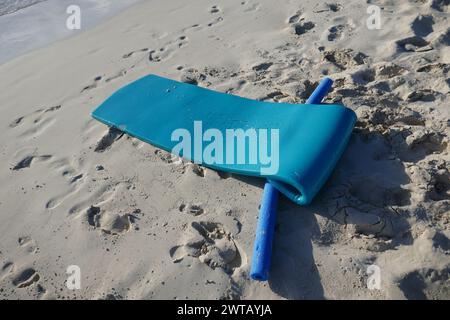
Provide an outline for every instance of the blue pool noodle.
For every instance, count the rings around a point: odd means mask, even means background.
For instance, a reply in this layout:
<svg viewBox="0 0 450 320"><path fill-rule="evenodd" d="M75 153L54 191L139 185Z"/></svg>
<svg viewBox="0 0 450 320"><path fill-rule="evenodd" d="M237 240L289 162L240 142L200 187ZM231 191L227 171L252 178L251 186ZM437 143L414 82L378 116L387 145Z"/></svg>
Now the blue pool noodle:
<svg viewBox="0 0 450 320"><path fill-rule="evenodd" d="M333 84L333 80L329 79L331 78L326 77L321 81L317 87L313 92L306 102L306 104L320 104L322 101L326 96L331 88Z"/></svg>
<svg viewBox="0 0 450 320"><path fill-rule="evenodd" d="M260 281L267 281L269 277L269 273L272 251L272 247L276 218L276 213L278 204L279 194L278 190L267 181L265 184L260 210L254 246L252 262L250 275L252 279ZM320 104L332 87L333 81L329 78L324 78L317 87L306 102L308 104Z"/></svg>

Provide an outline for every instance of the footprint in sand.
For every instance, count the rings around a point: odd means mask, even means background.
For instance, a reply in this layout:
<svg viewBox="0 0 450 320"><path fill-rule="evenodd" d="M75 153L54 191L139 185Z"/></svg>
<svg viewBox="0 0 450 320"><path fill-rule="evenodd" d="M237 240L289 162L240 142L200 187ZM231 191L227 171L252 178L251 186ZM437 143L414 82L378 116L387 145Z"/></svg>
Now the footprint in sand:
<svg viewBox="0 0 450 320"><path fill-rule="evenodd" d="M119 71L105 79L105 82L108 83L124 76L127 74L127 70L121 70Z"/></svg>
<svg viewBox="0 0 450 320"><path fill-rule="evenodd" d="M374 69L372 68L361 68L355 72L351 73L351 77L354 83L358 85L365 85L376 80L376 73Z"/></svg>
<svg viewBox="0 0 450 320"><path fill-rule="evenodd" d="M21 116L13 120L9 125L10 128L17 130L22 127L27 128L19 134L20 137L26 139L35 138L42 134L56 121L52 114L60 109L62 105L58 105L52 107L39 109L30 114L23 116Z"/></svg>
<svg viewBox="0 0 450 320"><path fill-rule="evenodd" d="M439 270L428 268L421 269L410 272L398 280L398 284L403 293L408 300L433 300L448 299L450 291L450 283L448 280L450 276L450 267L446 267L445 269Z"/></svg>
<svg viewBox="0 0 450 320"><path fill-rule="evenodd" d="M335 41L343 39L344 31L346 27L345 25L341 24L334 26L328 29L328 35L327 37L328 41Z"/></svg>
<svg viewBox="0 0 450 320"><path fill-rule="evenodd" d="M50 166L53 170L61 174L62 177L65 178L69 187L68 191L61 194L53 197L46 202L45 207L46 209L51 210L57 207L63 203L66 199L75 194L83 187L87 180L84 174L78 173L78 171L69 159L60 159L52 162Z"/></svg>
<svg viewBox="0 0 450 320"><path fill-rule="evenodd" d="M321 3L317 5L313 12L315 13L332 12L337 12L343 9L343 7L341 4L337 3Z"/></svg>
<svg viewBox="0 0 450 320"><path fill-rule="evenodd" d="M193 216L197 216L201 215L205 213L205 211L202 204L191 204L187 205L184 203L182 203L178 208L180 212L188 214Z"/></svg>
<svg viewBox="0 0 450 320"><path fill-rule="evenodd" d="M333 42L337 41L342 40L344 39L346 34L348 34L349 30L351 29L350 25L346 24L338 24L328 29L328 33L327 37L328 41Z"/></svg>
<svg viewBox="0 0 450 320"><path fill-rule="evenodd" d="M313 22L307 21L299 21L301 22L297 23L293 26L293 30L296 35L300 35L304 34L313 29L314 29L315 25Z"/></svg>
<svg viewBox="0 0 450 320"><path fill-rule="evenodd" d="M413 36L398 40L395 42L397 46L398 50L398 52L424 52L428 51L433 50L433 48L428 41L427 41L423 38L419 36Z"/></svg>
<svg viewBox="0 0 450 320"><path fill-rule="evenodd" d="M15 128L22 125L26 122L28 121L37 124L42 121L44 115L57 111L61 108L61 104L56 106L47 108L39 109L28 115L22 116L17 118L10 123L9 127L11 128Z"/></svg>
<svg viewBox="0 0 450 320"><path fill-rule="evenodd" d="M170 59L178 50L185 47L189 44L189 40L187 36L182 34L176 38L168 42L161 47L157 50L150 50L148 56L148 60L153 63L157 63L166 60Z"/></svg>
<svg viewBox="0 0 450 320"><path fill-rule="evenodd" d="M207 24L208 27L212 27L222 22L223 22L224 18L223 20L223 17L219 17L215 19L211 22Z"/></svg>
<svg viewBox="0 0 450 320"><path fill-rule="evenodd" d="M215 5L211 7L210 12L212 14L216 14L220 12L221 11L219 7L216 5Z"/></svg>
<svg viewBox="0 0 450 320"><path fill-rule="evenodd" d="M297 13L292 16L288 19L288 23L294 34L298 35L302 35L315 28L315 24L313 22L309 21L305 21L305 18L301 17L301 13L298 11Z"/></svg>
<svg viewBox="0 0 450 320"><path fill-rule="evenodd" d="M54 197L50 199L46 202L45 207L48 210L52 210L58 207L67 199L71 196L77 193L78 189L74 189L68 192Z"/></svg>
<svg viewBox="0 0 450 320"><path fill-rule="evenodd" d="M105 77L101 76L97 76L94 78L92 83L84 87L81 91L81 93L82 93L95 89L102 83L108 83L126 75L127 74L127 70L122 69L112 75ZM130 56L132 55L131 53ZM126 56L125 54L124 57Z"/></svg>
<svg viewBox="0 0 450 320"><path fill-rule="evenodd" d="M327 50L323 52L324 59L332 63L342 70L345 70L349 68L364 64L367 62L368 57L364 54L360 52L355 52L350 49L334 49L332 50Z"/></svg>
<svg viewBox="0 0 450 320"><path fill-rule="evenodd" d="M132 219L130 214L121 215L108 212L104 212L100 207L92 206L86 211L86 220L90 226L94 227L94 229L98 229L107 234L114 235L119 235L128 231L131 229Z"/></svg>
<svg viewBox="0 0 450 320"><path fill-rule="evenodd" d="M37 252L39 249L36 243L31 237L27 236L22 236L24 237L19 237L18 242L19 246L24 249L29 253L33 254Z"/></svg>
<svg viewBox="0 0 450 320"><path fill-rule="evenodd" d="M391 63L382 63L376 67L376 72L377 76L382 78L389 79L393 78L397 76L405 74L407 71L406 69L398 65Z"/></svg>
<svg viewBox="0 0 450 320"><path fill-rule="evenodd" d="M427 229L419 235L413 239L414 243L412 245L417 248L421 248L421 252L426 248L432 252L432 258L430 257L423 261L435 261L433 268L427 263L422 267L417 267L413 269L409 269L404 273L400 274L394 281L402 291L404 295L407 299L422 299L437 300L447 298L450 292L450 284L449 280L450 274L450 266L448 256L450 253L450 240L445 233L433 228L429 225Z"/></svg>
<svg viewBox="0 0 450 320"><path fill-rule="evenodd" d="M123 59L127 59L136 54L140 53L144 53L149 51L149 49L148 48L144 48L136 51L132 51L128 53L123 55L122 57Z"/></svg>
<svg viewBox="0 0 450 320"><path fill-rule="evenodd" d="M9 126L10 128L14 128L20 125L21 125L21 124L25 117L23 116L20 117L11 122Z"/></svg>
<svg viewBox="0 0 450 320"><path fill-rule="evenodd" d="M409 102L415 102L419 101L428 102L432 102L436 100L436 99L442 94L438 92L431 89L421 89L423 90L418 89L420 90L415 90L408 93L406 95L404 99L405 100Z"/></svg>
<svg viewBox="0 0 450 320"><path fill-rule="evenodd" d="M15 171L30 167L32 162L34 158L34 156L27 156L20 161L11 169Z"/></svg>
<svg viewBox="0 0 450 320"><path fill-rule="evenodd" d="M203 73L194 68L190 68L188 69L184 69L180 77L180 81L186 83L196 85L205 83L207 76Z"/></svg>
<svg viewBox="0 0 450 320"><path fill-rule="evenodd" d="M97 206L106 203L110 201L115 198L118 192L122 192L125 188L118 188L123 185L121 183L108 182L101 185L93 191L91 189L87 195L83 197L77 197L76 203L72 205L68 211L69 215L74 215L78 213L88 209L92 203L97 203ZM76 191L77 192L81 191L81 189Z"/></svg>
<svg viewBox="0 0 450 320"><path fill-rule="evenodd" d="M430 7L441 12L450 12L450 4L448 0L432 0L434 1L430 1L427 3L431 6Z"/></svg>
<svg viewBox="0 0 450 320"><path fill-rule="evenodd" d="M426 197L434 201L449 200L450 198L450 173L447 169L442 169L432 174L432 178L427 187Z"/></svg>
<svg viewBox="0 0 450 320"><path fill-rule="evenodd" d="M266 71L272 67L273 63L271 62L264 62L259 64L258 64L252 67L252 70L256 72L257 73L261 73Z"/></svg>
<svg viewBox="0 0 450 320"><path fill-rule="evenodd" d="M446 63L434 63L432 64L427 64L420 67L415 71L420 72L424 72L435 76L439 76L446 75L449 73L450 69L450 64Z"/></svg>
<svg viewBox="0 0 450 320"><path fill-rule="evenodd" d="M13 262L9 261L7 261L1 266L0 271L0 280L2 280L6 278L12 274L15 270L15 266Z"/></svg>
<svg viewBox="0 0 450 320"><path fill-rule="evenodd" d="M23 270L12 280L13 285L17 287L18 288L25 288L30 286L36 283L40 280L40 277L38 273L32 268L27 268Z"/></svg>
<svg viewBox="0 0 450 320"><path fill-rule="evenodd" d="M420 128L415 130L409 135L408 135L404 141L408 150L413 152L409 154L403 153L400 155L402 158L407 157L424 157L429 154L438 153L442 153L448 149L448 144L444 136L440 133L436 131L426 128Z"/></svg>
<svg viewBox="0 0 450 320"><path fill-rule="evenodd" d="M27 155L17 162L11 169L11 170L15 171L19 171L24 169L29 168L35 163L44 162L49 160L53 157L50 155L44 155L40 156L36 155Z"/></svg>
<svg viewBox="0 0 450 320"><path fill-rule="evenodd" d="M417 162L427 157L428 155L446 153L449 149L449 142L445 134L436 130L424 126L425 123L423 119L414 120L410 120L410 117L406 116L404 120L400 117L398 119L399 122L409 122L411 126L397 133L394 131L389 139L392 149L393 154L401 160L408 162Z"/></svg>
<svg viewBox="0 0 450 320"><path fill-rule="evenodd" d="M161 149L156 149L154 152L155 157L150 158L149 160L155 163L159 163L161 161L166 165L170 166L172 171L173 170L183 174L186 172L186 164L183 159L173 154Z"/></svg>
<svg viewBox="0 0 450 320"><path fill-rule="evenodd" d="M186 27L181 30L183 34L185 32L189 32L191 31L195 32L199 31L203 29L203 26L200 24L195 24L193 25L192 25L188 27Z"/></svg>
<svg viewBox="0 0 450 320"><path fill-rule="evenodd" d="M288 18L288 24L294 24L298 22L299 22L299 21L301 17L301 12L299 11L298 10L295 14Z"/></svg>
<svg viewBox="0 0 450 320"><path fill-rule="evenodd" d="M139 218L140 210L135 209L135 204L125 201L126 197L124 193L129 192L133 185L129 182L115 182L110 179L104 180L100 178L101 184L92 190L92 186L84 183L78 187L71 194L79 194L69 205L68 213L72 216L80 217L87 222L87 224L107 234L112 234L117 235L129 231L131 227ZM103 170L96 169L94 174L104 175ZM87 186L90 189L86 190Z"/></svg>
<svg viewBox="0 0 450 320"><path fill-rule="evenodd" d="M104 78L101 76L97 76L96 78L95 76L93 83L85 87L81 90L81 93L97 88L98 83Z"/></svg>
<svg viewBox="0 0 450 320"><path fill-rule="evenodd" d="M50 127L54 124L56 120L53 118L48 118L44 119L38 121L40 122L35 123L31 128L25 131L20 135L21 137L26 139L35 138L40 135L42 134Z"/></svg>
<svg viewBox="0 0 450 320"><path fill-rule="evenodd" d="M226 230L222 224L208 221L202 221L198 222L193 222L190 229L191 235L185 244L171 248L169 253L175 263L180 263L185 257L195 257L213 269L220 268L226 272L231 274L236 269L240 268L243 263L244 258L235 241L232 234Z"/></svg>

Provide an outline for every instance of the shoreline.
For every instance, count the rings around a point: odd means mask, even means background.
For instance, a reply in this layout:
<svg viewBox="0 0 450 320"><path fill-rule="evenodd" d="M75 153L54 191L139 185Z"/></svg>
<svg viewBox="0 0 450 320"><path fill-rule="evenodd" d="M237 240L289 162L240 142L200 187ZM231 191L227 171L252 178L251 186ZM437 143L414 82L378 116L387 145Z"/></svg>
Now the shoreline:
<svg viewBox="0 0 450 320"><path fill-rule="evenodd" d="M66 12L66 8L74 3L69 0L48 0L25 7L13 12L0 16L0 28L2 32L0 39L5 48L0 55L0 65L33 51L44 48L51 45L56 42L78 35L104 23L134 5L138 4L144 0L109 1L103 2L101 7L96 7L92 1L83 0L77 2L81 9L82 30L70 30L66 28L66 19L70 16Z"/></svg>

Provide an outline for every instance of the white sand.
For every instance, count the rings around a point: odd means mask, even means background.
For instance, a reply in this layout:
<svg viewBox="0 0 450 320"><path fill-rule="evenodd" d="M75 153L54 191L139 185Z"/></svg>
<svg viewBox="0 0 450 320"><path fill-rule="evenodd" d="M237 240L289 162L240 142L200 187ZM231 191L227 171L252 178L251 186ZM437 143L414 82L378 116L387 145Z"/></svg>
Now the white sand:
<svg viewBox="0 0 450 320"><path fill-rule="evenodd" d="M169 299L178 298L291 299L318 298L343 299L450 298L450 273L449 88L450 50L449 7L442 1L376 1L382 8L382 30L368 30L365 23L367 4L353 0L330 6L316 1L180 1L145 1L88 31L0 65L0 128L0 261L0 298L86 298ZM262 185L260 180L222 174L187 163L170 164L166 153L126 135L118 135L90 117L92 110L117 89L150 72L178 80L193 80L212 89L258 99L294 102L304 101L313 86L326 74L337 82L327 101L340 101L358 112L359 121L348 148L333 175L311 207L298 207L284 198L280 203L270 282L266 283L251 282L248 275ZM67 266L78 265L81 269L81 290L71 291L65 287ZM381 269L381 290L367 289L367 267L373 263Z"/></svg>

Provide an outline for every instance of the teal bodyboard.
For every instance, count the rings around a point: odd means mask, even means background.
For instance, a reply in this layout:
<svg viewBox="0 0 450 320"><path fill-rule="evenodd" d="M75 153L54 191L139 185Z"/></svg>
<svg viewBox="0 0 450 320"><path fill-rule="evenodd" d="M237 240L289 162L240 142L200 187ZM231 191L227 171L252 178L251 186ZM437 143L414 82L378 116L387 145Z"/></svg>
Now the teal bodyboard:
<svg viewBox="0 0 450 320"><path fill-rule="evenodd" d="M226 163L204 163L196 157L181 153L177 155L214 169L244 175L266 177L281 192L294 202L303 205L310 203L330 175L347 144L356 121L356 114L350 109L338 104L326 104L314 105L264 102L218 92L154 75L148 75L118 90L95 110L92 115L95 119L164 150L171 152L180 141L172 141L172 133L178 129L185 129L194 137L194 121L201 121L203 132L209 129L219 130L225 138L227 129L258 129L279 130L279 160L278 171L274 174L262 174L264 165L257 163L230 164ZM202 143L202 153L209 143ZM196 147L192 138L192 151ZM247 153L246 160L251 156Z"/></svg>

